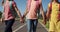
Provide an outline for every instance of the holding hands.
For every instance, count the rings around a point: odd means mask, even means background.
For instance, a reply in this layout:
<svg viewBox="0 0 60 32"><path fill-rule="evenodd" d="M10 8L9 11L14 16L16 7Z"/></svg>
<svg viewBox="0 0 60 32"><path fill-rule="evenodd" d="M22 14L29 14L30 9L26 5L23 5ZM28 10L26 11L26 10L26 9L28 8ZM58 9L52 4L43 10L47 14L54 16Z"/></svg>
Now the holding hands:
<svg viewBox="0 0 60 32"><path fill-rule="evenodd" d="M22 16L20 19L21 24L22 23L24 23L24 18Z"/></svg>
<svg viewBox="0 0 60 32"><path fill-rule="evenodd" d="M25 19L24 18L24 14L21 18L20 16L20 22L23 23L24 23Z"/></svg>

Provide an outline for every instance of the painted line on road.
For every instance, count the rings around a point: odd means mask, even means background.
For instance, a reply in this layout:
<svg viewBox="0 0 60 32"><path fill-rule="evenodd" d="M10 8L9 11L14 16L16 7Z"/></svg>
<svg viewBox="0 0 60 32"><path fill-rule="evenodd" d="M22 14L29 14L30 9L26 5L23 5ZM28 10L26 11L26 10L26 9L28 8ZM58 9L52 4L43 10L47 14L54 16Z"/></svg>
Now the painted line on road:
<svg viewBox="0 0 60 32"><path fill-rule="evenodd" d="M26 24L25 22L25 24L19 27L12 32L16 32L20 29L23 28ZM40 21L39 23L45 28L48 32L48 29L44 26L46 25L43 25Z"/></svg>
<svg viewBox="0 0 60 32"><path fill-rule="evenodd" d="M48 29L44 26L46 25L43 25L40 21L39 23L45 28L48 32Z"/></svg>
<svg viewBox="0 0 60 32"><path fill-rule="evenodd" d="M14 30L13 32L15 32L24 27L26 24L23 25Z"/></svg>

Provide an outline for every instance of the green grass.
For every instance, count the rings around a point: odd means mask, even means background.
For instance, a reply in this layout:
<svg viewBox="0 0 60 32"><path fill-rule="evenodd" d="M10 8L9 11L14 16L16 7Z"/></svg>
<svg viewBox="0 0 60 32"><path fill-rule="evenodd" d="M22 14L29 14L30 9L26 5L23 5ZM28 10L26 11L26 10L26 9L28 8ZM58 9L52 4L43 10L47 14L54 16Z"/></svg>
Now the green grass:
<svg viewBox="0 0 60 32"><path fill-rule="evenodd" d="M48 30L49 28L49 21L47 21L46 25L45 25ZM37 20L42 23L42 19Z"/></svg>
<svg viewBox="0 0 60 32"><path fill-rule="evenodd" d="M47 28L49 29L49 22L47 22L46 27Z"/></svg>

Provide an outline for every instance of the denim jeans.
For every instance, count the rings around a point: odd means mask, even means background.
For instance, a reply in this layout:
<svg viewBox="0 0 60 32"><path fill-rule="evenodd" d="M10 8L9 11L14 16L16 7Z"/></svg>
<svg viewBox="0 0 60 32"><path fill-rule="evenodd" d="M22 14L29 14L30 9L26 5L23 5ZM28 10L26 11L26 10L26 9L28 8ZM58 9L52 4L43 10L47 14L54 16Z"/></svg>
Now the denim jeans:
<svg viewBox="0 0 60 32"><path fill-rule="evenodd" d="M27 27L28 31L26 32L36 32L37 24L38 24L38 20L36 19L31 20L33 19L27 19Z"/></svg>
<svg viewBox="0 0 60 32"><path fill-rule="evenodd" d="M5 32L12 32L12 27L15 20L16 19L12 19L10 20L6 20L5 23L6 27L5 28Z"/></svg>

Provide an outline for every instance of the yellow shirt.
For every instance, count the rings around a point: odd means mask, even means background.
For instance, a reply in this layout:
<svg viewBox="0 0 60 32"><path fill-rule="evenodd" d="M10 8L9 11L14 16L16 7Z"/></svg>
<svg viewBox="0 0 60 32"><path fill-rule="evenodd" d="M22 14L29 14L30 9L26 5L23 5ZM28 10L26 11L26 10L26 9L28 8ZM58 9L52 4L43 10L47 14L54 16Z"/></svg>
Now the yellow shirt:
<svg viewBox="0 0 60 32"><path fill-rule="evenodd" d="M57 23L58 18L57 18L59 10L59 4L57 3L52 2L52 7L51 16L49 24L49 31L51 31L60 32L60 22ZM50 3L48 6L50 7Z"/></svg>

